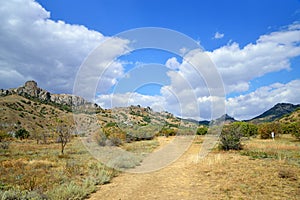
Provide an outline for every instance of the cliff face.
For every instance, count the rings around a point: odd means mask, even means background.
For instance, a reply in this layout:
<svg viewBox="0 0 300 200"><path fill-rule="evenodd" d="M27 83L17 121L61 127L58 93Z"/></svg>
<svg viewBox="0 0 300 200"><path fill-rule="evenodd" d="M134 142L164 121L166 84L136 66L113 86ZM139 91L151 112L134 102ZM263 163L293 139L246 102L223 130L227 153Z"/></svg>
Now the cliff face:
<svg viewBox="0 0 300 200"><path fill-rule="evenodd" d="M52 94L50 100L58 104L62 104L72 106L79 106L89 104L91 104L83 98L78 96L65 94Z"/></svg>
<svg viewBox="0 0 300 200"><path fill-rule="evenodd" d="M0 92L0 96L5 96L13 94L17 94L21 96L27 97L31 97L36 98L42 101L51 102L53 102L61 105L76 106L89 105L94 107L98 107L96 105L91 103L87 101L83 98L78 96L66 94L52 94L49 92L43 89L39 88L36 82L32 80L26 82L25 85L17 88L5 90L6 89L1 89Z"/></svg>
<svg viewBox="0 0 300 200"><path fill-rule="evenodd" d="M43 89L39 88L38 87L36 82L34 81L27 81L24 86L20 87L16 89L15 88L15 93L19 94L17 95L26 96L24 97L28 96L32 97L37 98L43 101L49 101L51 96L51 94L47 91Z"/></svg>

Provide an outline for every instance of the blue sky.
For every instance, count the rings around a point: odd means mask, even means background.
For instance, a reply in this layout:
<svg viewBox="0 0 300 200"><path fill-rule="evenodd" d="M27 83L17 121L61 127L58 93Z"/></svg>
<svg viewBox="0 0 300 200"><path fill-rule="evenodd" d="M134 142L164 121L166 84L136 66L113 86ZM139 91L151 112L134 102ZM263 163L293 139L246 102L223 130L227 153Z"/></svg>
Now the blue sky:
<svg viewBox="0 0 300 200"><path fill-rule="evenodd" d="M300 14L300 2L296 0L289 0L285 1L279 0L246 0L242 1L238 0L202 0L204 1L188 0L183 1L177 0L173 1L161 0L127 0L123 1L117 0L89 0L84 3L80 1L67 0L63 1L59 0L38 0L39 3L51 12L51 19L56 20L62 20L71 24L79 24L100 32L105 35L114 35L120 32L135 28L144 27L162 27L172 29L186 34L196 40L200 40L203 47L208 50L212 50L222 45L224 45L230 40L236 41L242 46L255 41L260 35L265 34L299 20ZM211 40L216 32L226 33L222 40Z"/></svg>
<svg viewBox="0 0 300 200"><path fill-rule="evenodd" d="M13 0L0 2L0 21L2 25L0 29L0 88L17 87L30 79L36 80L40 86L54 93L71 93L80 67L95 48L105 40L130 29L146 27L158 27L170 29L186 35L200 44L219 72L224 83L226 112L238 119L248 119L260 114L279 102L300 103L300 1L296 0L241 0L205 0L201 1L193 0L177 1L147 0L89 0L85 1L63 0ZM209 94L205 80L195 76L190 71L188 61L193 60L192 56L182 56L155 49L144 49L122 55L133 41L117 40L109 48L109 53L103 57L103 64L113 57L117 57L106 70L95 94L95 101L103 107L122 106L137 104L171 112L179 116L198 119L211 119L211 102L214 98ZM191 95L183 92L189 90L195 96L198 107L190 100ZM184 78L191 88L182 88Z"/></svg>

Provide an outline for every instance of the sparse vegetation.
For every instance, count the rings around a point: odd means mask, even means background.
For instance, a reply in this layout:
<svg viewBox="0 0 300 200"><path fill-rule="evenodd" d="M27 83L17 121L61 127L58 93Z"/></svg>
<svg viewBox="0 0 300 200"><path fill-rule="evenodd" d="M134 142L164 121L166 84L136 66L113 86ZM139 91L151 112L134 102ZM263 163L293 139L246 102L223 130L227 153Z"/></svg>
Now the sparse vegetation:
<svg viewBox="0 0 300 200"><path fill-rule="evenodd" d="M96 185L108 183L112 177L117 173L113 170L105 167L92 157L82 145L80 140L74 139L69 145L64 157L59 157L56 150L59 149L59 144L53 143L49 145L36 144L35 142L30 140L19 142L12 141L10 149L4 152L0 150L0 199L48 199L52 200L61 199L84 199L89 194L96 190Z"/></svg>
<svg viewBox="0 0 300 200"><path fill-rule="evenodd" d="M96 119L94 119L91 111L82 109L73 114L80 118L81 134L74 134L71 109L69 105L59 104L30 97L21 97L17 95L1 97L0 105L2 108L0 138L0 199L83 199L96 190L99 184L109 183L112 177L116 175L116 171L104 166L92 157L82 145L78 137L93 134L93 139L101 146L118 146L115 148L125 150L130 153L125 156L116 157L109 165L123 169L131 168L140 165L145 156L160 146L160 139L170 142L176 136L197 134L202 142L195 142L191 145L202 145L204 136L208 131L213 132L205 126L198 127L198 123L187 121L182 122L169 112L156 113L149 108L143 108L139 106L132 106L128 108L118 108L115 113L111 110L96 109ZM292 114L287 114L283 119L273 122L256 125L244 122L234 122L224 127L220 138L220 150L242 150L225 152L214 149L205 162L200 166L197 162L190 166L198 177L191 182L196 185L202 183L206 176L220 181L216 194L221 198L247 197L261 192L257 197L270 197L270 195L260 195L266 192L265 185L274 184L269 179L279 184L271 187L280 188L285 195L286 199L290 199L299 185L300 147L299 141L293 138L300 139L300 126L298 120L299 112ZM273 130L277 140L263 140L270 138ZM267 179L263 182L259 182L262 176ZM186 170L180 166L179 170ZM280 133L284 134L279 138ZM227 183L222 185L222 181ZM254 186L258 182L258 186Z"/></svg>

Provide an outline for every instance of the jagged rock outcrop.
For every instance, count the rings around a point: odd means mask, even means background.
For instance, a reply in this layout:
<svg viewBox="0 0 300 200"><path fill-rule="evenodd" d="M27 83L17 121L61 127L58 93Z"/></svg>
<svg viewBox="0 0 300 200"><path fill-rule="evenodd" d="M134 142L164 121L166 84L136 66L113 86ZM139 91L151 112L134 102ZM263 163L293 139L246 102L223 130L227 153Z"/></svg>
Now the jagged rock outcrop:
<svg viewBox="0 0 300 200"><path fill-rule="evenodd" d="M13 94L17 94L21 96L37 98L43 101L50 101L51 95L48 91L44 90L45 89L38 88L37 84L35 81L31 80L32 81L27 81L23 86L16 88L5 90L6 89L1 89L0 92L0 96L5 96Z"/></svg>
<svg viewBox="0 0 300 200"><path fill-rule="evenodd" d="M52 94L49 92L45 90L38 87L37 82L31 80L26 82L23 86L17 88L5 90L6 89L1 89L0 92L0 96L5 96L13 94L17 94L21 96L35 98L45 102L51 102L62 105L75 106L75 107L79 106L92 107L98 107L98 105L97 104L93 104L89 102L83 98L78 96L67 94Z"/></svg>
<svg viewBox="0 0 300 200"><path fill-rule="evenodd" d="M87 104L91 104L83 98L78 96L66 94L52 94L51 97L51 101L60 104L76 106L79 106Z"/></svg>
<svg viewBox="0 0 300 200"><path fill-rule="evenodd" d="M36 82L32 80L31 81L27 81L24 86L20 87L15 90L15 92L19 95L27 97L28 96L32 97L37 98L43 101L49 101L51 97L51 94L47 91L43 89L39 88L38 87Z"/></svg>

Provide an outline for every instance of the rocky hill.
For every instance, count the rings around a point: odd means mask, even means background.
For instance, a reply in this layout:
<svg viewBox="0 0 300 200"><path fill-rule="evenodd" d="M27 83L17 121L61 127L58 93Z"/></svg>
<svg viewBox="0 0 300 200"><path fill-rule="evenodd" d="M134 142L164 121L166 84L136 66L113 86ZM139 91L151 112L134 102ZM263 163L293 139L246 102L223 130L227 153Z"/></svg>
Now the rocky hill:
<svg viewBox="0 0 300 200"><path fill-rule="evenodd" d="M23 86L17 88L9 89L1 89L0 92L0 96L6 96L16 94L24 97L33 99L37 99L43 102L50 102L61 105L74 106L76 107L79 106L87 105L96 107L98 106L87 101L83 98L78 96L67 94L52 94L46 90L39 88L36 82L32 80L31 81L27 81Z"/></svg>
<svg viewBox="0 0 300 200"><path fill-rule="evenodd" d="M291 114L293 112L297 109L300 108L300 105L295 105L288 103L278 103L273 107L260 115L248 121L255 123L272 122L270 121L278 120L285 115Z"/></svg>
<svg viewBox="0 0 300 200"><path fill-rule="evenodd" d="M217 119L216 120L212 120L211 123L212 124L216 124L216 125L221 123L228 124L238 121L236 120L232 117L227 114L225 114L223 115Z"/></svg>
<svg viewBox="0 0 300 200"><path fill-rule="evenodd" d="M146 133L152 132L153 134L158 132L162 129L192 129L196 130L197 124L180 119L167 112L155 112L150 107L144 108L140 106L131 106L123 108L103 109L97 105L90 103L81 97L65 94L52 94L46 90L39 88L35 81L27 81L23 86L12 89L4 89L0 90L0 130L13 133L19 129L24 128L32 134L41 134L45 133L49 134L55 132L58 122L62 120L67 126L73 127L77 126L77 133L87 135L106 131L106 135L113 135L118 132L123 134L122 138L126 132L135 132L135 134ZM74 108L84 108L84 110L74 110Z"/></svg>

